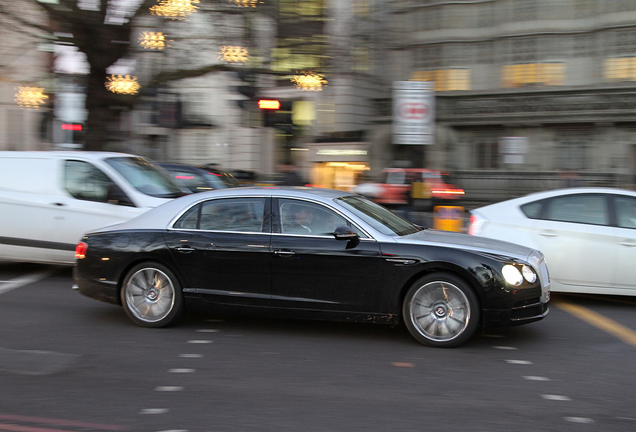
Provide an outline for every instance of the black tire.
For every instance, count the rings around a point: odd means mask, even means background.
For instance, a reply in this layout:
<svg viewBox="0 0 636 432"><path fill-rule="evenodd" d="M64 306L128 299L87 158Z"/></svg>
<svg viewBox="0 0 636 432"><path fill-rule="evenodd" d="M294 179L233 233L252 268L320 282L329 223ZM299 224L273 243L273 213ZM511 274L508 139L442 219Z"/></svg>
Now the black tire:
<svg viewBox="0 0 636 432"><path fill-rule="evenodd" d="M405 325L414 338L423 344L434 347L456 347L466 342L476 331L480 318L479 304L475 293L463 280L453 274L445 273L432 273L421 278L413 284L407 293L403 305L402 312Z"/></svg>
<svg viewBox="0 0 636 432"><path fill-rule="evenodd" d="M157 328L171 325L183 314L184 310L183 296L181 286L173 272L163 265L155 262L145 262L135 266L129 271L124 280L121 291L121 299L125 312L132 321L141 326Z"/></svg>

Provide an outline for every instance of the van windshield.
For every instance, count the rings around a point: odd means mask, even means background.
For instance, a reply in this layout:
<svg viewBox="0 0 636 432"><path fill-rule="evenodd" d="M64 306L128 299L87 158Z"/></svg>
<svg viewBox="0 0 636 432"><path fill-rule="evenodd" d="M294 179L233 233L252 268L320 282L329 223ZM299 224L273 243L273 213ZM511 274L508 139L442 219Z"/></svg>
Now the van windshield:
<svg viewBox="0 0 636 432"><path fill-rule="evenodd" d="M108 158L104 161L123 176L136 190L147 195L159 198L174 198L185 195L183 190L173 181L162 172L155 164L144 158L138 157L115 157L113 158Z"/></svg>

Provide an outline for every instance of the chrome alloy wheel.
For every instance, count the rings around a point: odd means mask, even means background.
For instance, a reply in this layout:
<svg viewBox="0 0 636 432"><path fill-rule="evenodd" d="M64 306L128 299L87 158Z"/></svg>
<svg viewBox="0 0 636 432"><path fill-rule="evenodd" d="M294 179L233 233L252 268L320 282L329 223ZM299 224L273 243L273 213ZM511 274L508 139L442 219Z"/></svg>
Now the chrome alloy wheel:
<svg viewBox="0 0 636 432"><path fill-rule="evenodd" d="M451 341L462 334L466 329L471 319L471 309L469 300L463 291L453 284L446 281L432 281L420 287L413 295L409 310L410 320L416 331L427 339L442 342Z"/></svg>
<svg viewBox="0 0 636 432"><path fill-rule="evenodd" d="M144 267L133 274L128 278L124 290L124 297L126 305L131 314L139 320L145 323L156 323L166 318L173 309L175 302L175 287L170 277L165 273L159 269L150 267Z"/></svg>

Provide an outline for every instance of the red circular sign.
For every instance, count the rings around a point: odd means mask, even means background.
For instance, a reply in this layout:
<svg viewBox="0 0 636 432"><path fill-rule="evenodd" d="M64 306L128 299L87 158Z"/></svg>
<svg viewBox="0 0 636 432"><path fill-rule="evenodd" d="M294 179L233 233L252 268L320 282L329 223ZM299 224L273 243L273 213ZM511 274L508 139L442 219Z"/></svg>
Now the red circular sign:
<svg viewBox="0 0 636 432"><path fill-rule="evenodd" d="M409 103L405 103L401 104L398 108L398 112L400 116L405 119L416 120L423 120L428 116L429 110L427 105L423 103L416 103L413 102Z"/></svg>

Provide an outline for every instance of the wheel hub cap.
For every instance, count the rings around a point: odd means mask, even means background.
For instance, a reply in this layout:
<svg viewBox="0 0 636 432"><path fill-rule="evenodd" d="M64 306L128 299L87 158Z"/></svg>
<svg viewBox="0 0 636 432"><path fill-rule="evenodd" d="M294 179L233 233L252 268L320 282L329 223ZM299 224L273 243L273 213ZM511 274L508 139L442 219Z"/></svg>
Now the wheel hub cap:
<svg viewBox="0 0 636 432"><path fill-rule="evenodd" d="M157 300L159 296L159 293L157 289L155 288L150 288L147 293L147 299L153 301Z"/></svg>
<svg viewBox="0 0 636 432"><path fill-rule="evenodd" d="M439 304L434 309L435 316L440 319L447 317L448 311L445 305Z"/></svg>

